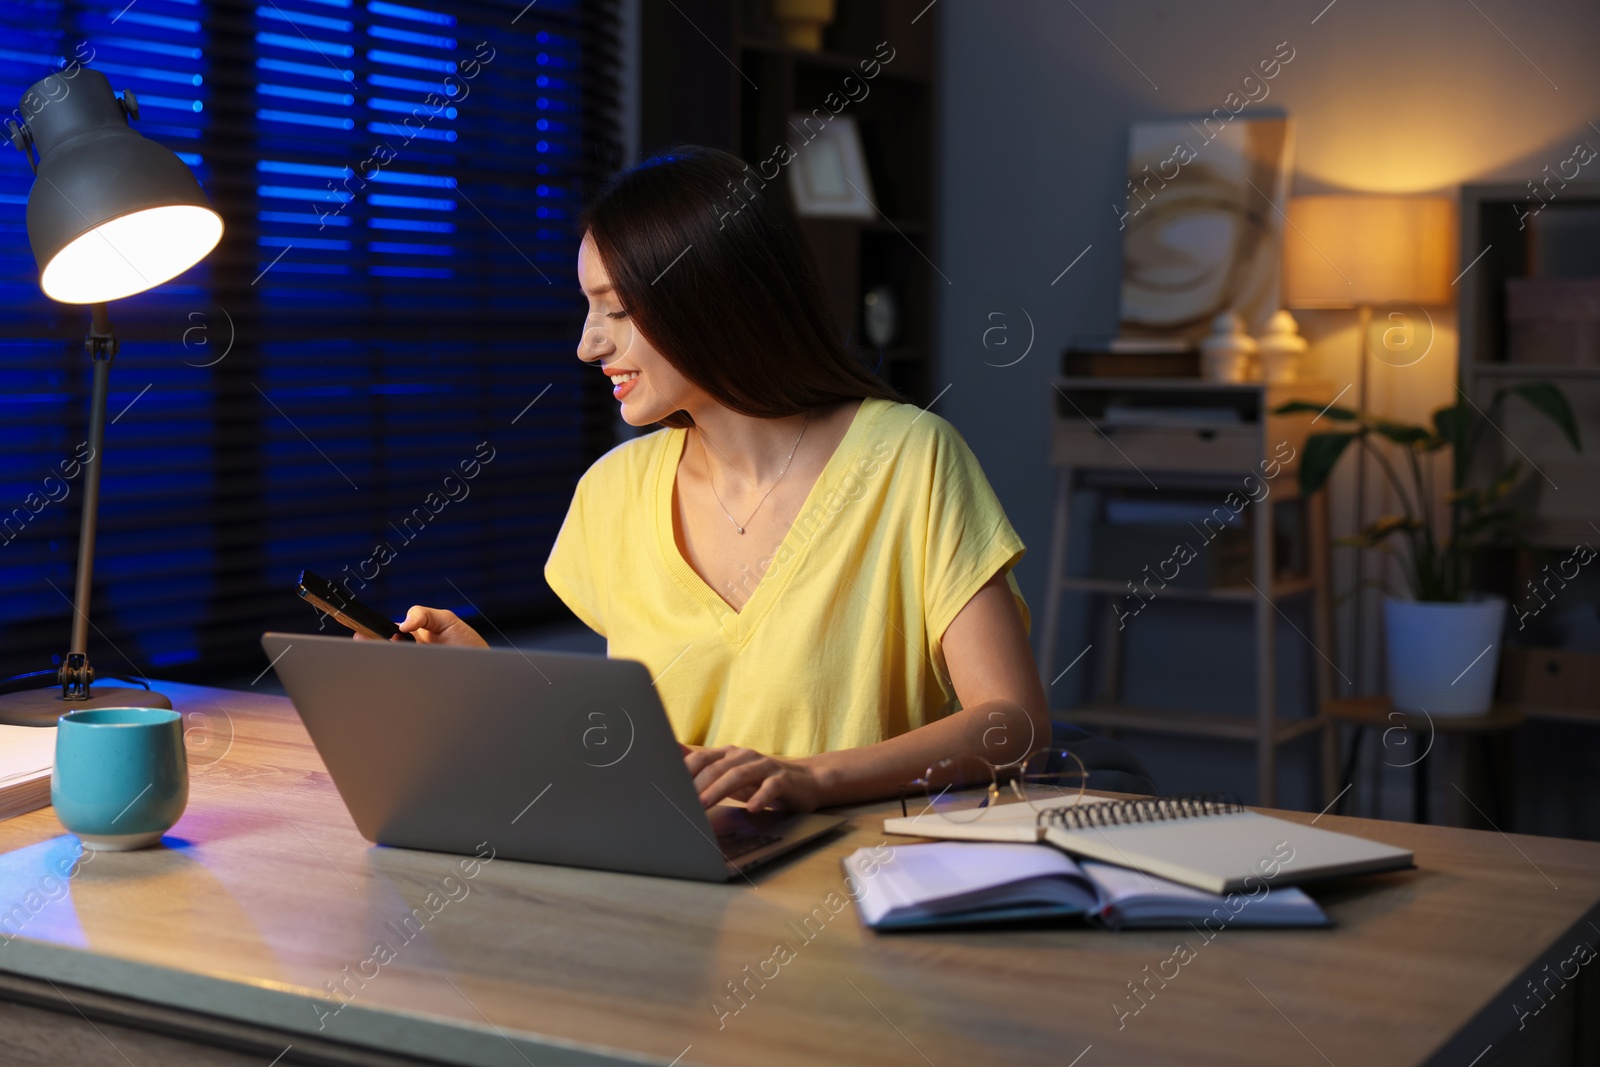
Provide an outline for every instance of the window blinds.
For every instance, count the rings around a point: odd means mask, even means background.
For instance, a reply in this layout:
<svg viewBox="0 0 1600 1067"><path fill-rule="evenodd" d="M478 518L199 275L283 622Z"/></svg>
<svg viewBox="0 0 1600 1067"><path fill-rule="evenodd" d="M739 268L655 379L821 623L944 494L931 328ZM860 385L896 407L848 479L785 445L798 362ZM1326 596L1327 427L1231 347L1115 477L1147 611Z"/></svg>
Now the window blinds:
<svg viewBox="0 0 1600 1067"><path fill-rule="evenodd" d="M574 214L620 160L615 3L542 0L538 3L353 0L0 2L0 100L9 112L32 81L80 61L138 96L141 133L174 149L194 170L228 225L222 245L206 261L173 282L109 306L123 348L112 369L90 651L99 674L218 677L262 662L256 639L264 628L316 631L320 620L291 591L300 568L316 571L397 617L412 602L478 615L489 633L559 612L540 571L578 476L611 441L607 385L573 356L585 307L576 286ZM41 295L23 221L31 173L19 152L0 165L0 672L49 668L67 651L80 493L62 465L85 439L90 365L81 348L87 309L55 304Z"/></svg>

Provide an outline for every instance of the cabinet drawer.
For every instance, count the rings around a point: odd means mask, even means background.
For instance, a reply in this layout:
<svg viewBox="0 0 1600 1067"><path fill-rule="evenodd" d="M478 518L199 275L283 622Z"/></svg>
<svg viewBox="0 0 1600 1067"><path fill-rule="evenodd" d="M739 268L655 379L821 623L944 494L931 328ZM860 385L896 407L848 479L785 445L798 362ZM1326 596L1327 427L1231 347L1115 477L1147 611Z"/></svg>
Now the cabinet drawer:
<svg viewBox="0 0 1600 1067"><path fill-rule="evenodd" d="M1209 428L1137 426L1108 426L1101 429L1085 420L1079 425L1058 419L1053 431L1052 462L1059 466L1118 468L1135 467L1141 470L1251 471L1257 468L1264 455L1257 425Z"/></svg>
<svg viewBox="0 0 1600 1067"><path fill-rule="evenodd" d="M1528 647L1512 647L1505 650L1501 681L1501 696L1510 702L1551 708L1584 709L1600 713L1600 654L1564 649Z"/></svg>

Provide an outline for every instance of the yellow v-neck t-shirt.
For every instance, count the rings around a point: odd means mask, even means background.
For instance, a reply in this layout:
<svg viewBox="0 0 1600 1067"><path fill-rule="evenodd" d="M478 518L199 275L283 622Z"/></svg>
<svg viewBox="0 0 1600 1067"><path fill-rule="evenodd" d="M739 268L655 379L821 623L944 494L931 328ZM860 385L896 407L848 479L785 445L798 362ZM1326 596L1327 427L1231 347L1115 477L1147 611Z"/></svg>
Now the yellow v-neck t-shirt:
<svg viewBox="0 0 1600 1067"><path fill-rule="evenodd" d="M957 708L940 644L946 628L983 584L1003 571L1026 624L1029 614L1011 571L1025 550L970 449L949 422L914 406L866 398L802 506L795 521L766 563L742 610L736 612L684 560L673 535L673 486L688 431L666 428L628 441L603 456L583 475L544 570L549 585L585 624L607 638L609 656L641 661L650 672L679 740L692 744L743 746L773 755L800 756L876 743L934 721Z"/></svg>

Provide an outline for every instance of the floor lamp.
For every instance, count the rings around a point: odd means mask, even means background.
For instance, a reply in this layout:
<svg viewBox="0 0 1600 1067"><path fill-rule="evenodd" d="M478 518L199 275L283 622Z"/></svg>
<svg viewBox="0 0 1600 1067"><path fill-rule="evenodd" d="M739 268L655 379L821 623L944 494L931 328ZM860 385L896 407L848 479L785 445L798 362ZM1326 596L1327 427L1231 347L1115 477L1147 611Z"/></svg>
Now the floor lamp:
<svg viewBox="0 0 1600 1067"><path fill-rule="evenodd" d="M57 73L38 81L22 96L23 125L7 121L11 142L26 156L36 175L25 212L29 240L39 268L41 290L54 301L91 305L91 327L85 343L93 367L88 460L85 464L71 643L60 667L9 679L0 698L0 724L51 725L68 709L101 706L171 706L162 694L129 687L94 686L95 673L88 656L89 613L109 370L118 348L105 304L164 283L195 265L217 245L224 227L189 168L172 152L128 128L138 117L138 103L130 90L118 98L103 73L80 67L72 77Z"/></svg>
<svg viewBox="0 0 1600 1067"><path fill-rule="evenodd" d="M1374 308L1383 307L1411 319L1425 306L1451 303L1450 267L1453 255L1454 205L1444 198L1365 195L1298 196L1290 201L1284 260L1284 303L1290 309L1355 309L1358 314L1358 352L1354 399L1343 395L1337 406L1366 411L1369 407L1369 341ZM1424 359L1432 339L1425 322L1383 322L1385 341L1377 355L1391 366L1404 367ZM1364 552L1355 557L1356 598L1353 625L1353 695L1362 695ZM1356 530L1366 527L1367 456L1364 449L1356 449Z"/></svg>

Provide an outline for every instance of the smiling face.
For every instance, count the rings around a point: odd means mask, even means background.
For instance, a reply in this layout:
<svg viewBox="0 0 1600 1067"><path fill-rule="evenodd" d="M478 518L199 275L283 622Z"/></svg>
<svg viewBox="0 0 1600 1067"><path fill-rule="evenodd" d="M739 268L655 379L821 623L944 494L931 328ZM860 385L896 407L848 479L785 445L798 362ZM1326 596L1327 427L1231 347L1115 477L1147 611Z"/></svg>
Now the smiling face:
<svg viewBox="0 0 1600 1067"><path fill-rule="evenodd" d="M578 357L612 377L613 395L620 402L622 418L632 426L652 425L679 410L694 408L709 399L662 356L639 331L611 285L611 281L592 238L586 235L579 248L577 275L589 302L589 313L577 351Z"/></svg>

